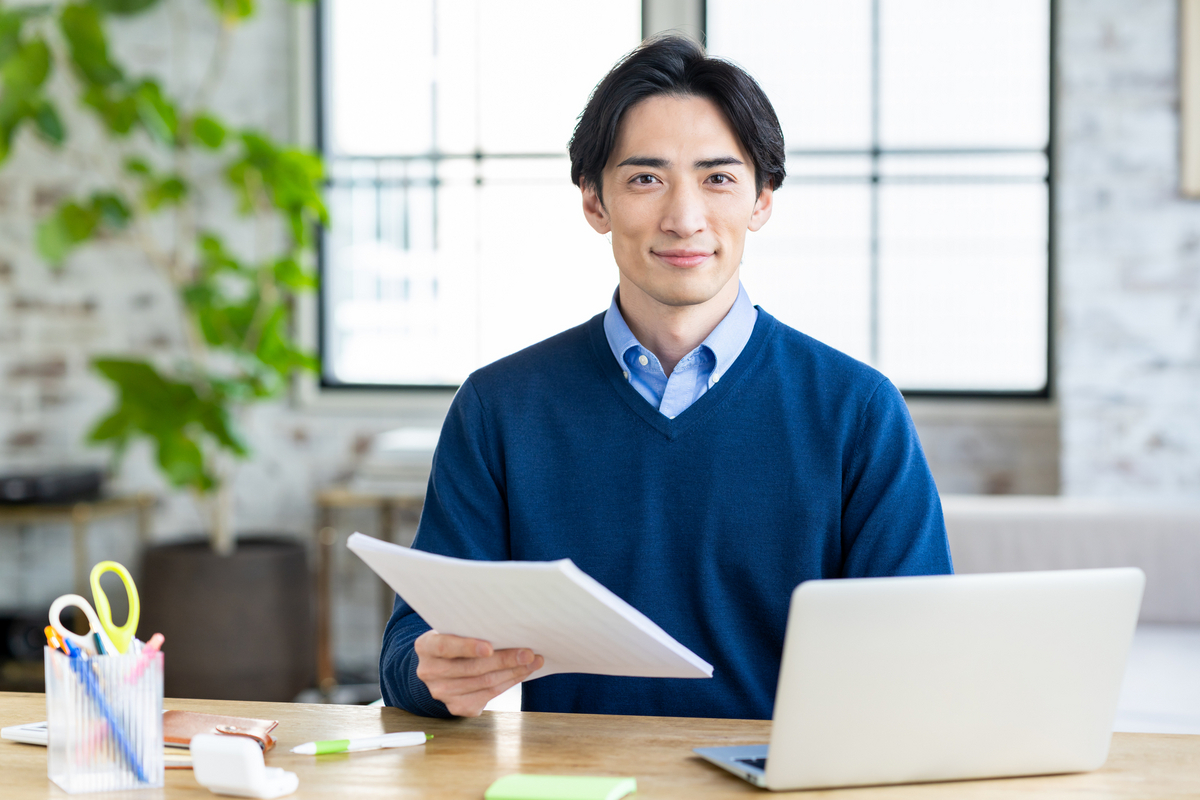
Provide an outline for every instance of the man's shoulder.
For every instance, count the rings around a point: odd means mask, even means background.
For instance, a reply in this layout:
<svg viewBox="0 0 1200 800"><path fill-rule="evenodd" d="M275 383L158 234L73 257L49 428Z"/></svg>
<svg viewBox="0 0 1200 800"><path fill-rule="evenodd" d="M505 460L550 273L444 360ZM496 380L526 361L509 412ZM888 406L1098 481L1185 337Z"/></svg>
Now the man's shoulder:
<svg viewBox="0 0 1200 800"><path fill-rule="evenodd" d="M767 315L774 324L773 346L768 355L773 367L806 382L818 382L828 389L871 393L889 381L880 371L856 358ZM760 308L760 314L766 313Z"/></svg>

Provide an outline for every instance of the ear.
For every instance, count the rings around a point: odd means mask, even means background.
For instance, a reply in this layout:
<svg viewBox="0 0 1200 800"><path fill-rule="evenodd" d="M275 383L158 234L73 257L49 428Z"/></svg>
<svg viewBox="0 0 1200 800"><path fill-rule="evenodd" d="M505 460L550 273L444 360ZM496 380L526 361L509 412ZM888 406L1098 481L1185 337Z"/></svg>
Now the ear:
<svg viewBox="0 0 1200 800"><path fill-rule="evenodd" d="M757 199L749 222L748 229L753 232L758 231L767 221L770 217L773 206L773 187L769 184L762 189Z"/></svg>
<svg viewBox="0 0 1200 800"><path fill-rule="evenodd" d="M590 226L600 234L605 234L611 232L611 221L596 189L590 182L584 182L581 187L583 211L586 219Z"/></svg>

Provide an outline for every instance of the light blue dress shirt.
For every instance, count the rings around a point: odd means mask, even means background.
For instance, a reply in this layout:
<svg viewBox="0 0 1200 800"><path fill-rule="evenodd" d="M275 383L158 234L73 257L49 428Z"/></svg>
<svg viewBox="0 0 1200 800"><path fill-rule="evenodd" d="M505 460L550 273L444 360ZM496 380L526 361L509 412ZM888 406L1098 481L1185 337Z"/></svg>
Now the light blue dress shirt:
<svg viewBox="0 0 1200 800"><path fill-rule="evenodd" d="M639 342L629 328L620 311L616 292L604 319L604 330L608 343L626 378L644 399L666 416L672 419L699 399L732 365L751 337L758 313L739 281L739 293L730 311L702 343L682 358L668 377L656 356Z"/></svg>

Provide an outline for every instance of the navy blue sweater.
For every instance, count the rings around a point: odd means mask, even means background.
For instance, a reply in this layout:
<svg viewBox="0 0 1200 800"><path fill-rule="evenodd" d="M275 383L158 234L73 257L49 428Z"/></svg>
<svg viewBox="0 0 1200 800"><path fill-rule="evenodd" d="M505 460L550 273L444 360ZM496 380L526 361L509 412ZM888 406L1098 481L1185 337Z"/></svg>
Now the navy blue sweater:
<svg viewBox="0 0 1200 800"><path fill-rule="evenodd" d="M746 718L771 718L791 591L805 579L947 573L952 569L939 498L903 399L879 372L780 323L761 310L751 338L733 365L709 391L673 420L661 415L627 383L604 338L602 316L476 371L459 389L443 426L414 548L469 559L571 560L715 667L713 679L662 679L560 674L524 683L523 709L539 711ZM386 703L423 715L449 715L417 677L413 642L429 626L399 598L384 635L380 682Z"/></svg>

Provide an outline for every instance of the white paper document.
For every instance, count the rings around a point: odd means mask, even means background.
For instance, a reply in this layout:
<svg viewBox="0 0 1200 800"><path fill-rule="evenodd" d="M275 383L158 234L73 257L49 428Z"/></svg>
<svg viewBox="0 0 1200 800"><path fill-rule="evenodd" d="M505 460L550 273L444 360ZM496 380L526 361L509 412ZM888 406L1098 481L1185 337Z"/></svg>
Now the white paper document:
<svg viewBox="0 0 1200 800"><path fill-rule="evenodd" d="M549 562L491 561L465 560L429 554L355 533L348 539L348 547L389 584L435 631L485 640L496 649L527 648L544 657L546 663L530 679L560 673L580 673L640 677L711 678L713 668L636 609L578 568L570 559Z"/></svg>

